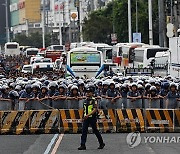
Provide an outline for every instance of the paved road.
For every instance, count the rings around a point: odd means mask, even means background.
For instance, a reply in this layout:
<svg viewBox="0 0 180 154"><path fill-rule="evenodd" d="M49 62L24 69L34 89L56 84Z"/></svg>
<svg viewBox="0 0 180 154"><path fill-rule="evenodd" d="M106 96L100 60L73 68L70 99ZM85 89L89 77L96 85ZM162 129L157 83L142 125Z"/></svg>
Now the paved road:
<svg viewBox="0 0 180 154"><path fill-rule="evenodd" d="M129 148L126 141L127 134L102 134L106 144L105 148L102 150L97 150L98 145L95 137L92 133L88 135L87 147L87 151L78 151L77 149L79 145L80 134L49 134L47 135L23 135L19 136L11 135L0 135L0 153L19 154L23 153L26 154L44 154L42 153L49 154L47 153L55 154L53 153L62 154L96 154L94 153L103 154L139 154L143 153L150 154L179 154L180 148L179 143L175 143L175 141L172 143L145 143L144 137L152 137L150 141L152 142L154 138L158 136L161 137L165 137L172 140L172 137L180 138L180 134L141 134L142 141L137 147L133 148Z"/></svg>

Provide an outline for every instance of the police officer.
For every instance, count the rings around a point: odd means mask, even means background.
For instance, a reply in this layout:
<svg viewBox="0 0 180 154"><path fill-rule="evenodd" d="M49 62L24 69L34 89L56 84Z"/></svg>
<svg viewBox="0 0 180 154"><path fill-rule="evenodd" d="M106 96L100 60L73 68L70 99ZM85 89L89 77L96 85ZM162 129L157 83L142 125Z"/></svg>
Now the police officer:
<svg viewBox="0 0 180 154"><path fill-rule="evenodd" d="M86 90L86 97L87 97L83 105L84 107L84 111L83 126L81 140L81 146L77 149L80 150L86 150L86 146L85 145L87 137L88 129L89 125L91 125L91 126L93 130L93 131L98 139L100 145L99 145L98 149L103 149L105 145L104 143L101 135L97 128L96 124L97 118L96 120L97 110L97 102L95 98L92 96L94 95L93 92L94 92L93 88L89 87Z"/></svg>

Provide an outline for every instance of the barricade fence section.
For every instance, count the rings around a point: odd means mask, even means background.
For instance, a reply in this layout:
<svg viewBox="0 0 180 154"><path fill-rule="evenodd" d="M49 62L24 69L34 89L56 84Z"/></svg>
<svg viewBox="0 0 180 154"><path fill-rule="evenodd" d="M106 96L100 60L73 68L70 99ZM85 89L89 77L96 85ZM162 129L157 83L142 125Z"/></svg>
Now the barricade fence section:
<svg viewBox="0 0 180 154"><path fill-rule="evenodd" d="M101 132L105 133L110 132L116 132L116 111L113 109L105 110L99 109L101 110L98 110L97 122L97 126L100 131Z"/></svg>
<svg viewBox="0 0 180 154"><path fill-rule="evenodd" d="M145 113L146 115L145 114L146 120L146 130L149 132L173 132L174 130L174 110L168 109L146 109Z"/></svg>
<svg viewBox="0 0 180 154"><path fill-rule="evenodd" d="M82 109L85 99L59 100L45 99L47 100L40 101L36 99L33 99L28 101L22 100L10 101L12 100L0 100L0 111L13 110L43 110L62 109ZM177 101L172 99L152 99L154 98L148 99L139 99L135 100L124 98L120 98L114 101L110 99L102 98L97 100L99 109L105 109L103 110L112 109L144 109L148 108L167 109L176 109L180 107L180 102Z"/></svg>
<svg viewBox="0 0 180 154"><path fill-rule="evenodd" d="M117 118L116 116L117 122L117 132L132 132L136 131L143 132L145 131L145 127L144 114L142 109L120 109L116 110L117 114Z"/></svg>
<svg viewBox="0 0 180 154"><path fill-rule="evenodd" d="M29 132L29 123L30 111L1 111L0 114L1 120L0 118L1 123L0 126L0 133L3 134L24 134Z"/></svg>
<svg viewBox="0 0 180 154"><path fill-rule="evenodd" d="M59 110L60 116L59 120L60 126L60 132L63 133L77 133L81 132L82 128L82 123L83 113L83 109L79 110L75 110L71 109L69 110Z"/></svg>
<svg viewBox="0 0 180 154"><path fill-rule="evenodd" d="M30 111L30 133L58 133L59 131L59 111L57 110L40 110L42 111L36 110L38 111Z"/></svg>
<svg viewBox="0 0 180 154"><path fill-rule="evenodd" d="M36 100L32 100L27 102L23 101L16 102L14 106L15 110L11 110L11 101L1 101L0 104L1 109L0 114L0 134L23 134L50 133L81 133L82 129L84 111L83 110L83 104L85 100L81 99L82 100L45 100L40 102ZM97 114L97 126L101 133L116 132L132 132L136 131L143 132L180 132L180 109L171 109L168 108L170 101L166 99L162 100L158 99L139 99L131 101L130 99L121 99L117 99L114 103L110 100L104 99L98 99L99 108ZM163 106L168 107L165 109L160 109L159 106ZM178 101L176 104L178 108ZM92 131L90 127L89 132Z"/></svg>

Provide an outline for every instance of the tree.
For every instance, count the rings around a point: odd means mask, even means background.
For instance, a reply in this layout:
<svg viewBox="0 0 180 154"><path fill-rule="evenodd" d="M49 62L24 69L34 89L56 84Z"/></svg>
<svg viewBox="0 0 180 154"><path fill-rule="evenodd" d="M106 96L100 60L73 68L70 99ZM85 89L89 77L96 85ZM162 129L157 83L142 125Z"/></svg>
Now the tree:
<svg viewBox="0 0 180 154"><path fill-rule="evenodd" d="M112 32L112 19L110 15L112 15L107 13L107 9L103 9L101 10L95 11L90 14L88 20L86 19L84 20L83 29L83 36L85 41L92 41L97 43L100 42L110 43L111 40L110 35Z"/></svg>
<svg viewBox="0 0 180 154"><path fill-rule="evenodd" d="M85 20L83 26L83 36L85 41L89 41L100 42L110 43L111 42L110 37L110 35L113 31L113 23L114 25L114 29L117 34L118 40L118 42L128 42L128 4L127 0L114 0L114 6L111 1L106 7L106 8L95 11L89 14L89 18ZM138 32L142 32L142 42L147 43L149 43L149 31L148 26L149 28L148 15L148 4L147 0L138 0ZM153 0L153 21L154 35L157 35L158 31L158 25L157 27L158 21L157 22L158 17L158 11L157 2ZM135 32L136 28L136 14L135 1L132 1L132 32ZM158 44L158 37L155 37L154 42L156 44Z"/></svg>
<svg viewBox="0 0 180 154"><path fill-rule="evenodd" d="M14 40L12 40L17 42L22 46L31 46L39 48L42 48L42 35L40 33L36 32L37 33L31 33L29 37L28 37L24 34L20 34L16 35ZM51 43L51 35L49 34L48 33L45 37L45 42L46 46L49 46Z"/></svg>

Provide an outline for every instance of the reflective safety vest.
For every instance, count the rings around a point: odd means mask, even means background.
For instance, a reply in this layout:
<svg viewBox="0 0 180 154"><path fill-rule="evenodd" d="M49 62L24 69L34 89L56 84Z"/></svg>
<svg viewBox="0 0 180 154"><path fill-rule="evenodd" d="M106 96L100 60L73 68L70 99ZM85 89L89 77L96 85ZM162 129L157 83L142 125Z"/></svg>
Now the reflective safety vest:
<svg viewBox="0 0 180 154"><path fill-rule="evenodd" d="M84 116L88 115L89 114L93 111L94 108L97 103L96 99L94 98L90 98L92 99L86 99L86 101L84 103ZM95 117L96 114L92 115L88 116L90 117Z"/></svg>

